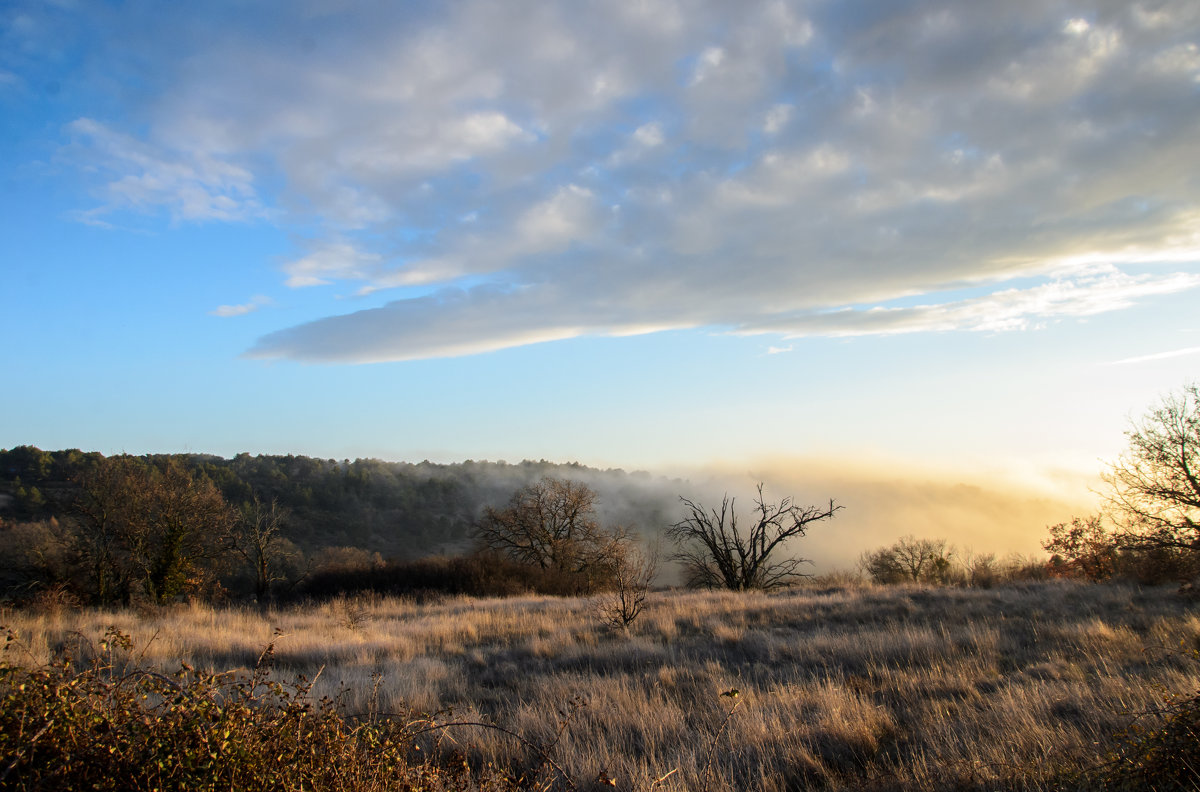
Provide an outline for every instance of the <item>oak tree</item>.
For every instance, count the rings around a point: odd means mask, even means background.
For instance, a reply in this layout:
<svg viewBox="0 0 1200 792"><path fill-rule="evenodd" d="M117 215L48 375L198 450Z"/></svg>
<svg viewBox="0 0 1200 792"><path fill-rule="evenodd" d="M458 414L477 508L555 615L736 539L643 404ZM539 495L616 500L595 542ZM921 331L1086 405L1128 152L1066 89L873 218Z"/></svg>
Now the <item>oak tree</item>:
<svg viewBox="0 0 1200 792"><path fill-rule="evenodd" d="M571 480L546 477L515 492L504 508L487 507L475 526L475 535L482 546L549 573L563 573L587 577L589 589L604 584L626 552L631 541L630 534L621 527L605 528L599 522L595 512L596 493L584 484Z"/></svg>

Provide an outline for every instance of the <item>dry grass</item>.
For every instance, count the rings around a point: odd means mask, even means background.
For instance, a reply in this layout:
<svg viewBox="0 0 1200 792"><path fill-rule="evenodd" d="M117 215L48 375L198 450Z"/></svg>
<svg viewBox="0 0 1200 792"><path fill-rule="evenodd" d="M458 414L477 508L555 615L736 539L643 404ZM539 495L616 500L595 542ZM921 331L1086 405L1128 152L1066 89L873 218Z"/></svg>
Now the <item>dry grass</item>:
<svg viewBox="0 0 1200 792"><path fill-rule="evenodd" d="M847 587L776 594L662 593L652 595L641 618L624 632L600 624L597 600L530 597L500 600L455 599L420 605L397 599L360 599L267 611L182 606L150 613L85 610L48 616L10 610L0 617L29 651L26 663L42 663L114 627L132 636L144 662L168 672L183 662L211 671L249 670L267 643L276 641L276 674L320 674L312 695L338 697L346 712L454 711L445 718L487 719L545 745L557 740L553 754L575 780L590 781L603 771L623 789L645 789L671 769L664 788L725 790L1050 788L1072 768L1094 764L1111 749L1114 735L1169 694L1191 695L1200 687L1200 666L1184 652L1200 645L1200 613L1167 590L1052 582L980 590ZM520 744L500 732L463 728L448 733L472 759L518 766L529 760ZM732 688L741 692L736 701L719 694Z"/></svg>

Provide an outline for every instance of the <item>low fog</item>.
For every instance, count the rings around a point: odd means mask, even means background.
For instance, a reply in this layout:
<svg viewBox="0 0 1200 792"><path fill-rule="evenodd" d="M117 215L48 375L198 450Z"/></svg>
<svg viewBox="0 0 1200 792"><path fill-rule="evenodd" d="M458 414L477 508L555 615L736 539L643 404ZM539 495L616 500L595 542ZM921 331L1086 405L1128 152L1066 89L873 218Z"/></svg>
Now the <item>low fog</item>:
<svg viewBox="0 0 1200 792"><path fill-rule="evenodd" d="M602 521L633 527L651 544L664 529L682 517L681 495L709 508L719 506L724 493L735 499L738 515L748 518L760 481L769 503L790 496L803 505L819 505L832 499L844 507L832 521L815 524L805 538L792 541L787 551L813 561L808 572L819 573L855 567L861 552L890 544L903 535L945 539L959 552L1046 557L1040 545L1048 526L1096 511L1099 477L1063 471L1049 473L1037 484L1008 473L985 478L935 470L903 469L811 459L765 459L752 462L674 471L664 474L635 473L627 475L581 467L564 472L564 476L585 482L598 493L597 510ZM669 555L671 547L663 540L663 556ZM666 568L663 582L671 582L671 571Z"/></svg>

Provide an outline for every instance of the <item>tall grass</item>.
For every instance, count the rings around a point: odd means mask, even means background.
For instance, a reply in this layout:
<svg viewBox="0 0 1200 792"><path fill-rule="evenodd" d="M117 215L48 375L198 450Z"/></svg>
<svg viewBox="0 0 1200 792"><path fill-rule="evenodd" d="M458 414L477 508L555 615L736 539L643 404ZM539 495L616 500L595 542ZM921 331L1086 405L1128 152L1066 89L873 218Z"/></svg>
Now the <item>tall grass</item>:
<svg viewBox="0 0 1200 792"><path fill-rule="evenodd" d="M472 768L493 765L517 776L545 765L539 746L563 769L560 786L607 778L626 789L785 790L809 788L903 790L1092 788L1108 782L1133 743L1176 746L1158 754L1165 761L1198 741L1166 741L1164 729L1187 719L1164 720L1164 701L1186 702L1200 687L1200 612L1167 589L1052 581L987 589L833 587L777 593L664 592L651 595L640 619L623 631L603 626L597 599L535 597L489 600L459 598L421 604L394 598L350 599L264 611L184 606L145 613L128 611L2 612L0 618L24 648L21 662L30 668L81 649L112 628L131 636L142 665L170 675L185 661L202 674L234 673L250 679L264 647L273 642L274 678L307 677L306 697L335 701L342 718L395 716L395 722L412 723L421 712L446 721L493 723L502 728L451 727L422 750L459 751Z"/></svg>

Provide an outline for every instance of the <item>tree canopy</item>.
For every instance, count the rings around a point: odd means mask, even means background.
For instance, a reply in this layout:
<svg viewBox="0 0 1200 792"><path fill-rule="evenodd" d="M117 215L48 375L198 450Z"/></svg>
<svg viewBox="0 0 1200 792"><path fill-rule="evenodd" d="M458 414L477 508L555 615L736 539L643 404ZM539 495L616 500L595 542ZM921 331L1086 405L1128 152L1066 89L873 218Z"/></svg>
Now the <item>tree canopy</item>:
<svg viewBox="0 0 1200 792"><path fill-rule="evenodd" d="M1128 447L1103 478L1109 486L1106 503L1107 510L1121 529L1118 539L1126 547L1200 551L1200 385L1190 384L1177 393L1169 394L1126 432Z"/></svg>

